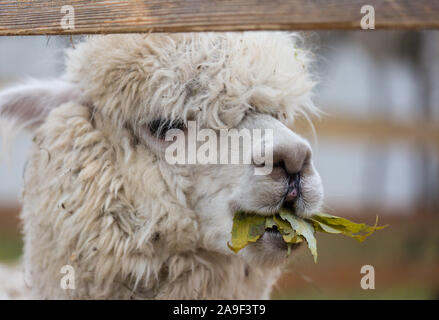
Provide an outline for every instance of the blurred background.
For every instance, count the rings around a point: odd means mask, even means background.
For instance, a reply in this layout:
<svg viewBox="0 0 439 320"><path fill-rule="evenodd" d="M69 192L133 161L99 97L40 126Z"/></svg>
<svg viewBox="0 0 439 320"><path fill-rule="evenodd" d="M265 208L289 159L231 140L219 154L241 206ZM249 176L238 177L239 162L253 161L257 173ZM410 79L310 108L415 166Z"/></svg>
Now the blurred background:
<svg viewBox="0 0 439 320"><path fill-rule="evenodd" d="M439 50L439 31L356 31L304 32L305 42L316 53L314 71L319 79L315 102L326 114L319 119L313 119L316 136L304 120L299 119L293 128L309 138L314 148L316 166L322 177L326 195L325 211L357 221L373 224L378 214L381 224L391 224L388 228L378 232L361 244L350 238L321 234L317 234L319 262L315 265L306 247L297 251L288 272L278 282L272 296L277 299L439 299ZM63 72L63 49L73 45L69 37L0 37L0 88L28 77L46 78L55 77ZM16 264L21 254L22 245L18 215L23 169L30 140L30 136L22 135L16 142L10 162L2 160L0 164L0 263ZM360 272L362 265L372 265L375 270L375 290L362 290L360 284L362 276ZM80 39L73 36L73 43Z"/></svg>

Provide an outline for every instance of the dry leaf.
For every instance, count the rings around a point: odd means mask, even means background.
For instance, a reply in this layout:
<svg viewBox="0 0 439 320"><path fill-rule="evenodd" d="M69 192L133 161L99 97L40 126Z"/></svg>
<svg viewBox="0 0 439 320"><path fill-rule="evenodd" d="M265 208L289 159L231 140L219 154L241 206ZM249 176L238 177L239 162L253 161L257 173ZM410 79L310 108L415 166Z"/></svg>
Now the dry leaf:
<svg viewBox="0 0 439 320"><path fill-rule="evenodd" d="M279 213L273 216L263 216L255 214L242 212L236 212L233 221L231 244L228 243L229 248L236 253L252 242L256 242L268 228L272 229L276 227L281 234L288 247L288 256L291 251L291 244L299 243L305 240L314 258L317 263L317 246L315 236L315 232L321 232L333 234L342 234L353 238L361 242L363 241L375 231L383 229L388 226L377 226L378 220L378 216L374 226L369 226L363 223L358 224L343 218L323 213L316 214L307 219L300 218L289 211L285 209L281 209Z"/></svg>

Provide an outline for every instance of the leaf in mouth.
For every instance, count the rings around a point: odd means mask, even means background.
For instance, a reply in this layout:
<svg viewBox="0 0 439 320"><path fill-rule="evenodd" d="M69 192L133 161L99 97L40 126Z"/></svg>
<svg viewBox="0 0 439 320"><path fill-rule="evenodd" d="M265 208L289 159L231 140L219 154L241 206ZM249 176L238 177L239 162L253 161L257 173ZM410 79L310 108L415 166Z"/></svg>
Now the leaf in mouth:
<svg viewBox="0 0 439 320"><path fill-rule="evenodd" d="M318 214L313 216L309 219L313 224L314 227L317 231L334 234L339 233L353 238L360 242L362 242L376 230L381 230L389 225L377 226L378 222L378 216L376 216L376 221L374 226L369 226L363 223L359 224L355 223L344 218L339 217L323 213Z"/></svg>
<svg viewBox="0 0 439 320"><path fill-rule="evenodd" d="M302 242L303 240L301 236L297 234L288 222L283 220L279 215L275 215L272 219L276 225L284 240L287 244L291 244L298 243Z"/></svg>
<svg viewBox="0 0 439 320"><path fill-rule="evenodd" d="M315 262L317 262L317 248L316 239L314 235L315 233L315 229L311 223L292 214L289 211L281 209L279 213L280 217L288 222L293 230L300 236L301 236L305 239L312 254Z"/></svg>
<svg viewBox="0 0 439 320"><path fill-rule="evenodd" d="M266 217L258 215L243 213L245 212L236 212L234 216L233 222L232 233L232 238L231 243L228 243L228 247L236 253L243 248L248 245L249 242L256 242L261 236L265 232L266 224Z"/></svg>
<svg viewBox="0 0 439 320"><path fill-rule="evenodd" d="M317 263L317 247L315 233L320 232L334 234L342 234L353 238L361 242L363 241L375 231L380 230L388 226L377 226L378 220L378 216L374 226L370 226L363 223L358 224L343 218L323 213L319 213L314 215L309 218L304 219L295 215L291 212L285 209L281 209L279 213L273 216L262 216L257 214L247 213L240 211L235 213L233 221L231 245L229 242L228 247L236 253L252 242L256 242L262 235L266 229L274 229L275 226L281 234L288 247L288 256L290 253L292 244L303 242L305 240L314 258Z"/></svg>

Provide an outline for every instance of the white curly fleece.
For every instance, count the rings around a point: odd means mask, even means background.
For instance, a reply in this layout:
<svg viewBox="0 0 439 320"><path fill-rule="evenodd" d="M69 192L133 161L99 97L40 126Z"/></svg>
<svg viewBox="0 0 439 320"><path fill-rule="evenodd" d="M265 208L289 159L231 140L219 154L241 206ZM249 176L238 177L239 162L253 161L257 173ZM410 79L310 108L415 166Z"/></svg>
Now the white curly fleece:
<svg viewBox="0 0 439 320"><path fill-rule="evenodd" d="M310 98L314 83L307 69L310 61L310 53L297 47L297 35L278 32L239 32L235 33L144 34L92 36L67 53L67 68L62 80L72 84L81 96L55 107L34 132L34 142L25 172L22 217L25 240L24 265L31 278L32 297L53 299L74 298L97 299L253 299L268 298L273 284L281 272L282 264L252 263L224 248L231 229L231 219L223 219L213 227L206 227L210 213L200 213L199 203L219 194L235 192L236 187L213 167L194 172L194 168L170 166L136 138L153 118L196 120L199 126L218 129L236 127L248 113L268 114L289 125L298 113L312 113L317 111ZM60 287L63 265L71 265L75 271L75 290L65 290ZM210 177L210 184L199 190L201 175Z"/></svg>

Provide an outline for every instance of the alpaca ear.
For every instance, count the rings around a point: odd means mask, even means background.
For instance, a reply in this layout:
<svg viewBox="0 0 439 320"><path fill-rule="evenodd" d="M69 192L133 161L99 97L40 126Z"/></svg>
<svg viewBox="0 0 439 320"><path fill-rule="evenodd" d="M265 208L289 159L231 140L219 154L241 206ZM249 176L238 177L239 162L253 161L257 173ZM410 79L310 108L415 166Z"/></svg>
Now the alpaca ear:
<svg viewBox="0 0 439 320"><path fill-rule="evenodd" d="M12 125L17 129L35 130L45 119L50 111L64 103L70 101L77 101L79 98L79 90L72 83L61 80L46 80L44 81L32 80L23 84L10 87L0 91L0 118L3 125L7 124Z"/></svg>

